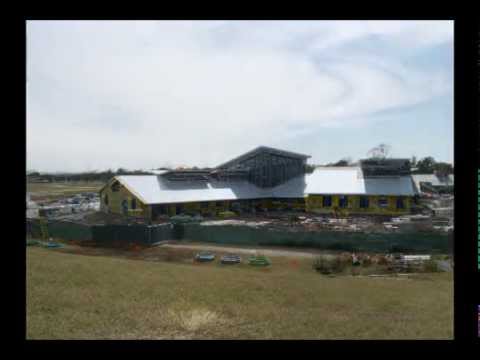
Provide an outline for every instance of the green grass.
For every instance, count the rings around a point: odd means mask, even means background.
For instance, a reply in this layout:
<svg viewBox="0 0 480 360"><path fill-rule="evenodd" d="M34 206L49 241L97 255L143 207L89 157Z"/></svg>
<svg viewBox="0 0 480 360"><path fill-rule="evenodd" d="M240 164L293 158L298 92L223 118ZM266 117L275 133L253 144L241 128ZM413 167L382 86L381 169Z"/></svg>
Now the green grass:
<svg viewBox="0 0 480 360"><path fill-rule="evenodd" d="M241 339L453 339L453 278L451 273L423 274L411 279L395 279L342 276L332 277L320 275L311 269L311 259L272 258L272 266L268 268L257 268L246 265L221 266L217 263L197 264L190 262L136 260L116 257L79 255L53 250L28 247L27 252L27 338L34 339Z"/></svg>

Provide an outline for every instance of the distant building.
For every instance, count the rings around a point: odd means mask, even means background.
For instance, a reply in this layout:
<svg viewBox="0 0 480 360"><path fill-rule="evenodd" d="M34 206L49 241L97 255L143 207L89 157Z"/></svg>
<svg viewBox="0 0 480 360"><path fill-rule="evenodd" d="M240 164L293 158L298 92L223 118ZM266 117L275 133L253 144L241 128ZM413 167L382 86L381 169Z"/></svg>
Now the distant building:
<svg viewBox="0 0 480 360"><path fill-rule="evenodd" d="M251 151L212 169L190 170L173 170L159 171L154 175L134 175L114 176L100 191L102 211L154 219L160 215L193 214L214 214L227 210L259 211L294 210L320 213L353 214L380 214L391 215L409 213L415 191L411 176L406 170L409 166L406 159L363 160L358 166L340 167L316 167L311 174L305 172L308 156L301 154L265 147L259 147Z"/></svg>
<svg viewBox="0 0 480 360"><path fill-rule="evenodd" d="M27 192L26 197L26 210L27 208L26 217L29 218L35 218L39 216L39 208L37 203L31 200L31 194Z"/></svg>
<svg viewBox="0 0 480 360"><path fill-rule="evenodd" d="M429 193L452 193L454 186L454 174L443 175L436 173L434 174L411 174L415 187L415 191L420 194Z"/></svg>

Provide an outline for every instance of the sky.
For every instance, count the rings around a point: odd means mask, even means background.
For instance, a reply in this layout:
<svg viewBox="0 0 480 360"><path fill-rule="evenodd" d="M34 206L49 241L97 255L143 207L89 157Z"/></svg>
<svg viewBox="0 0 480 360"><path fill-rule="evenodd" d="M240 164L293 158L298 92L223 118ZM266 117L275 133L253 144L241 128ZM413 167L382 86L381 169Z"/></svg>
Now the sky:
<svg viewBox="0 0 480 360"><path fill-rule="evenodd" d="M311 155L310 164L323 164L347 157L355 161L366 157L369 150L381 143L389 144L391 157L433 156L437 161L453 162L453 21L27 21L27 169L48 172L129 169L149 169L167 166L189 166L212 167L261 145L268 146Z"/></svg>

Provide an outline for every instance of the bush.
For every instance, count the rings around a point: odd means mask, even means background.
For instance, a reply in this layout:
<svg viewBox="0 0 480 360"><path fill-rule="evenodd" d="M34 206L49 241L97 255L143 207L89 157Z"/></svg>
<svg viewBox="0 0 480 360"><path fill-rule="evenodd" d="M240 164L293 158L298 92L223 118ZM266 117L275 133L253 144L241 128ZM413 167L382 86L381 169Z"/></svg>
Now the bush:
<svg viewBox="0 0 480 360"><path fill-rule="evenodd" d="M438 266L436 261L432 260L428 260L423 263L423 271L426 272L437 272L439 271Z"/></svg>
<svg viewBox="0 0 480 360"><path fill-rule="evenodd" d="M313 262L313 268L317 271L323 274L328 274L339 273L343 271L346 267L347 263L339 257L335 256L336 257L330 256L320 256L315 258Z"/></svg>
<svg viewBox="0 0 480 360"><path fill-rule="evenodd" d="M366 267L371 266L373 262L370 256L366 256L361 260L361 264Z"/></svg>
<svg viewBox="0 0 480 360"><path fill-rule="evenodd" d="M387 265L389 264L389 260L384 256L382 255L380 255L376 257L376 263L379 265Z"/></svg>

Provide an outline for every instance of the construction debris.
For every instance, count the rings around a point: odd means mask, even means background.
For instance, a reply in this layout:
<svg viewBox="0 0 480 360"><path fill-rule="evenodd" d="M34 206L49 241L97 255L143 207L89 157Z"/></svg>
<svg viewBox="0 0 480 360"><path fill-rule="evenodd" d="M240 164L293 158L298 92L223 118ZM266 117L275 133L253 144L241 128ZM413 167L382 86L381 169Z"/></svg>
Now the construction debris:
<svg viewBox="0 0 480 360"><path fill-rule="evenodd" d="M215 254L214 254L210 252L201 252L197 254L196 253L195 259L196 261L201 262L206 262L213 261L215 258Z"/></svg>
<svg viewBox="0 0 480 360"><path fill-rule="evenodd" d="M239 220L235 220L231 219L233 220L225 220L205 221L201 222L200 225L205 226L220 226L229 225L240 226L259 227L264 226L271 223L270 221L251 221Z"/></svg>
<svg viewBox="0 0 480 360"><path fill-rule="evenodd" d="M405 272L417 272L424 269L426 262L431 260L431 255L405 255L399 254L394 256L394 258L390 265L390 269L396 272L404 271ZM437 268L436 262L434 263L435 269Z"/></svg>
<svg viewBox="0 0 480 360"><path fill-rule="evenodd" d="M100 209L100 199L98 194L94 192L85 192L51 202L36 203L30 200L29 194L27 194L27 218L36 218L40 216L50 218L55 218L67 215L79 213L99 211Z"/></svg>
<svg viewBox="0 0 480 360"><path fill-rule="evenodd" d="M230 255L224 255L221 259L221 263L224 264L237 264L241 262L241 257L238 255L232 254L228 254Z"/></svg>
<svg viewBox="0 0 480 360"><path fill-rule="evenodd" d="M273 230L284 230L289 232L304 231L325 231L379 233L402 232L448 232L453 231L453 225L448 218L441 218L428 215L412 215L392 218L371 216L370 217L354 216L346 218L332 218L327 215L323 216L314 215L298 216L294 219L290 214L260 215L258 214L254 216L239 216L235 219L213 220L201 221L199 225L206 226L246 226L254 228L267 227Z"/></svg>

